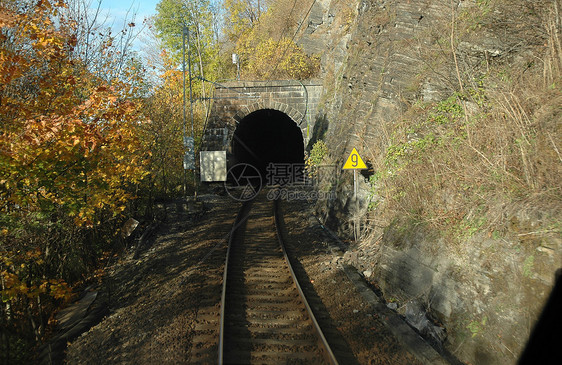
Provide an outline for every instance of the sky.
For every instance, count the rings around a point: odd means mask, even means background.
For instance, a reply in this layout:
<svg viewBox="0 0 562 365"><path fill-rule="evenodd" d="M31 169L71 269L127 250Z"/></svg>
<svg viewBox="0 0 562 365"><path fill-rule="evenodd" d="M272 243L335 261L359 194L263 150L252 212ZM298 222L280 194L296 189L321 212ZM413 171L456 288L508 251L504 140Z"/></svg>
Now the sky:
<svg viewBox="0 0 562 365"><path fill-rule="evenodd" d="M137 18L136 20L141 22L146 17L152 16L156 13L155 9L157 4L160 0L102 0L102 6L103 11L108 13L110 18L115 19L115 23L121 23L126 14L130 8L133 12L137 11ZM97 0L93 0L92 3L93 6L97 5Z"/></svg>
<svg viewBox="0 0 562 365"><path fill-rule="evenodd" d="M137 30L143 29L143 23L144 19L156 14L156 5L162 0L101 0L101 18L106 20L103 24L110 25L116 34L125 27L126 29L125 19L127 19L127 24L131 21L132 15L136 13L134 21ZM143 45L143 40L148 38L145 32L146 28L143 30L134 42L133 49L142 52ZM99 0L86 0L90 2L90 7L94 10L98 5ZM220 0L210 0L214 4L220 3Z"/></svg>
<svg viewBox="0 0 562 365"><path fill-rule="evenodd" d="M145 40L151 38L146 35L147 30L143 23L144 19L156 14L156 6L161 0L101 0L100 14L104 24L112 27L114 34L115 34L126 28L125 19L127 24L133 21L132 15L136 13L134 20L136 30L141 32L136 38L133 43L133 50L143 53L146 46ZM89 0L92 11L98 7L99 0Z"/></svg>
<svg viewBox="0 0 562 365"><path fill-rule="evenodd" d="M138 52L142 55L152 49L153 39L147 27L144 23L145 18L151 17L156 14L156 6L162 0L101 0L101 15L100 19L103 19L103 24L112 28L114 34L119 33L123 28L127 28L127 24L132 21L132 15L136 13L134 20L135 25L135 30L140 32L133 42L133 50ZM100 0L85 0L90 2L90 8L94 11L97 7ZM220 3L220 0L210 0L214 4Z"/></svg>
<svg viewBox="0 0 562 365"><path fill-rule="evenodd" d="M156 14L156 6L161 0L102 0L102 8L104 14L108 14L111 21L115 20L115 24L122 24L123 19L126 15L128 10L130 9L137 12L136 21L142 23L143 19ZM92 8L93 7L97 6L99 0L90 0ZM218 0L212 0L211 3L216 4L221 2Z"/></svg>

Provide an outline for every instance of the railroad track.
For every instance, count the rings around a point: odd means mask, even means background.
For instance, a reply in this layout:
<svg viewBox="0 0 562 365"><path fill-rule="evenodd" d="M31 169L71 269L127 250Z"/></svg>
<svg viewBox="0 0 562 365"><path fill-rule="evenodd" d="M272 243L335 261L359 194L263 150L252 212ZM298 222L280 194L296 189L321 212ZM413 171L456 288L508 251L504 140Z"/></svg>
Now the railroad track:
<svg viewBox="0 0 562 365"><path fill-rule="evenodd" d="M338 364L309 306L288 259L278 226L281 218L276 200L275 202L248 202L244 204L239 213L229 242L223 280L218 350L218 364L229 363L311 363Z"/></svg>

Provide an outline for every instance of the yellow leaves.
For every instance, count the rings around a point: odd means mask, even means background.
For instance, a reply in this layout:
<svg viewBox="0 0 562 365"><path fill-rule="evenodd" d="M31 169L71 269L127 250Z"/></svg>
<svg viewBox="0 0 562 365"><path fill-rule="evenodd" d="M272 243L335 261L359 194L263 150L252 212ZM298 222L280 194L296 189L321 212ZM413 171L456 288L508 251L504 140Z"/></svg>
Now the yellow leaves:
<svg viewBox="0 0 562 365"><path fill-rule="evenodd" d="M15 25L17 18L17 14L9 9L8 9L4 7L0 7L0 29L6 27L11 27Z"/></svg>
<svg viewBox="0 0 562 365"><path fill-rule="evenodd" d="M18 276L5 270L0 273L0 277L3 283L5 289L1 291L2 302L7 302L13 299L19 295L27 295L29 289L26 284L21 282Z"/></svg>
<svg viewBox="0 0 562 365"><path fill-rule="evenodd" d="M0 10L0 143L0 212L3 225L0 229L0 262L1 296L3 301L12 301L14 313L30 298L41 297L42 305L49 309L54 307L54 301L69 300L72 288L60 278L64 274L74 278L76 257L85 254L81 241L93 227L117 223L130 203L135 186L147 173L145 165L146 151L139 139L142 117L135 85L127 84L131 81L139 83L139 70L131 70L127 80L104 81L89 71L84 63L76 59L71 47L78 46L78 38L67 34L72 25L63 17L56 14L57 0L41 1L34 10L29 3L28 13L6 15ZM93 254L97 249L88 247L88 254ZM36 301L30 301L33 310L37 309ZM101 51L95 51L94 57L100 57ZM45 251L31 249L36 245ZM106 244L96 242L96 248Z"/></svg>
<svg viewBox="0 0 562 365"><path fill-rule="evenodd" d="M69 214L74 216L74 222L77 226L90 228L100 220L95 217L102 211L108 209L117 214L122 212L120 201L124 196L128 196L122 186L139 182L146 174L142 160L136 156L143 154L138 138L137 125L134 121L139 108L135 103L128 101L118 102L117 91L102 85L92 91L87 101L69 109L70 114L46 116L25 121L22 133L10 133L4 136L11 141L9 153L11 157L9 164L12 176L10 180L18 182L8 196L0 196L3 199L8 199L19 204L25 202L27 207L40 206L45 202L57 205L75 207Z"/></svg>
<svg viewBox="0 0 562 365"><path fill-rule="evenodd" d="M36 5L36 8L42 9L40 8L47 9L52 9L52 7L51 3L47 0L39 0Z"/></svg>
<svg viewBox="0 0 562 365"><path fill-rule="evenodd" d="M72 296L72 289L62 279L54 280L53 279L49 281L50 287L50 294L53 298L57 299L61 299L66 302L70 300Z"/></svg>
<svg viewBox="0 0 562 365"><path fill-rule="evenodd" d="M74 220L75 225L79 227L92 228L93 226L93 221L90 219L83 217L75 217Z"/></svg>
<svg viewBox="0 0 562 365"><path fill-rule="evenodd" d="M285 38L277 41L272 38L263 39L256 38L259 34L251 32L242 40L237 44L237 50L247 61L245 65L245 70L250 76L262 79L289 78L298 79L305 79L314 76L318 71L320 66L320 62L318 57L309 56L296 44L292 40Z"/></svg>
<svg viewBox="0 0 562 365"><path fill-rule="evenodd" d="M38 248L37 248L33 250L26 251L25 255L27 259L32 260L36 260L40 258L42 254L41 250Z"/></svg>
<svg viewBox="0 0 562 365"><path fill-rule="evenodd" d="M62 300L66 302L72 298L72 289L63 279L51 279L49 280L43 279L37 284L29 284L21 280L17 274L4 270L0 272L0 277L3 283L4 289L1 291L1 295L3 302L7 302L21 296L31 298L35 298L41 294L47 294L56 299Z"/></svg>
<svg viewBox="0 0 562 365"><path fill-rule="evenodd" d="M23 252L19 251L15 252L11 251L0 251L0 267L5 267L0 273L0 279L3 283L2 300L6 302L21 296L26 296L29 298L34 298L41 294L49 294L58 299L66 299L69 295L70 287L62 280L48 280L46 279L31 281L28 275L29 270L33 270L33 268L44 264L41 258L42 254L41 250L37 249L30 250Z"/></svg>

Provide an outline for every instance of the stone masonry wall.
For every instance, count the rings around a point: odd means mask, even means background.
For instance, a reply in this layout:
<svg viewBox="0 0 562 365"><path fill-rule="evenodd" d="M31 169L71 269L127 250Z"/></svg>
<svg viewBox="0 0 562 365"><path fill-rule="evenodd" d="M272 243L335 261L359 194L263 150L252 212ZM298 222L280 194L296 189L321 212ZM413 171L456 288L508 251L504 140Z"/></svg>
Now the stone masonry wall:
<svg viewBox="0 0 562 365"><path fill-rule="evenodd" d="M411 105L441 101L459 90L459 81L455 63L476 74L492 65L523 68L537 61L532 52L545 43L538 25L541 6L562 9L558 0L533 2L517 1L358 0L351 3L337 0L320 0L315 3L299 43L310 53L321 54L324 91L320 103L314 138L322 138L327 142L334 164L341 166L353 147L375 155L386 147L378 144L386 132L381 125L403 118ZM448 339L443 346L463 362L478 364L511 364L515 363L554 283L554 271L562 265L562 238L560 234L534 235L526 233L536 231L544 216L540 209L519 210L501 206L496 208L506 234L498 238L491 232L477 232L460 245L449 242L434 232L430 232L397 216L393 223L380 228L376 217L370 217L374 223L364 222L361 228L374 233L350 247L343 260L355 266L372 283L379 286L385 298L402 312L412 300L422 304L437 323L446 328ZM353 218L367 214L371 186L361 178L357 200L353 199L351 175L342 172L343 178L335 188L338 199L319 203L318 213L327 225L353 240ZM474 31L456 45L456 60L452 57L450 39L452 21L474 21ZM479 7L490 13L486 21L471 18ZM554 112L549 118L560 118L560 112Z"/></svg>
<svg viewBox="0 0 562 365"><path fill-rule="evenodd" d="M283 80L281 81L230 81L216 86L215 90L213 107L210 120L206 129L202 150L230 150L232 137L238 123L247 115L257 110L264 109L274 109L285 113L301 128L306 146L308 130L312 130L317 116L318 104L322 91L322 85L316 81L306 81L300 82L293 80Z"/></svg>

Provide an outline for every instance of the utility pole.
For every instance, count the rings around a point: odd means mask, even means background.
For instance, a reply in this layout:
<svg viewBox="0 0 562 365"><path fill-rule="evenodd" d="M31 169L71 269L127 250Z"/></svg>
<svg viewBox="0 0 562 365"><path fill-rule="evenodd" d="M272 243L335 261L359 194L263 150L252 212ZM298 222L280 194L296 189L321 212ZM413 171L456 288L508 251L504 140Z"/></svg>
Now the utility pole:
<svg viewBox="0 0 562 365"><path fill-rule="evenodd" d="M186 69L185 64L185 50L186 32L187 28L184 22L182 32L182 61L183 83L183 112L182 135L182 139L184 150L184 157L183 168L184 166L183 182L184 198L188 197L187 196L187 167L185 159L186 149L187 145L186 128L186 84L185 80L186 76L185 73Z"/></svg>
<svg viewBox="0 0 562 365"><path fill-rule="evenodd" d="M189 89L190 105L191 127L191 137L194 138L194 120L193 107L192 86L192 73L191 66L190 45L190 38L189 29L184 24L184 32L187 36L188 57L189 79ZM184 88L184 93L185 91L185 86Z"/></svg>
<svg viewBox="0 0 562 365"><path fill-rule="evenodd" d="M185 23L183 23L182 38L183 44L182 48L183 74L183 131L184 153L184 197L187 198L187 169L193 170L194 188L194 200L197 196L197 182L195 161L194 130L193 96L190 48L190 38L189 29ZM186 80L185 53L186 37L187 39L188 71L189 83L190 116L191 124L191 136L189 139L186 135Z"/></svg>

